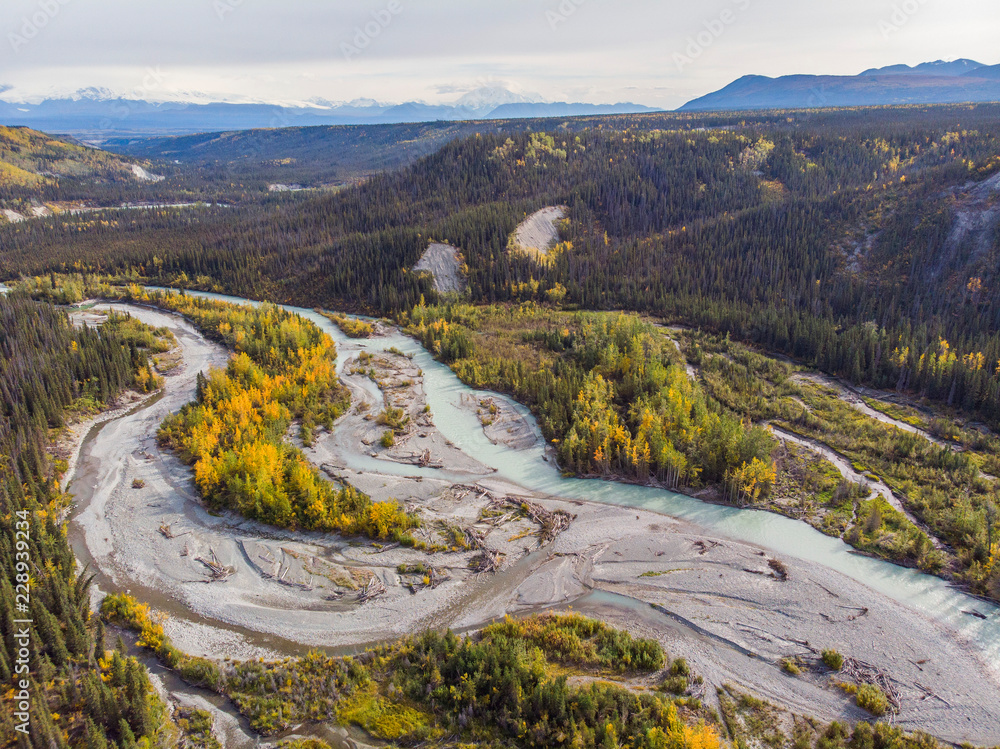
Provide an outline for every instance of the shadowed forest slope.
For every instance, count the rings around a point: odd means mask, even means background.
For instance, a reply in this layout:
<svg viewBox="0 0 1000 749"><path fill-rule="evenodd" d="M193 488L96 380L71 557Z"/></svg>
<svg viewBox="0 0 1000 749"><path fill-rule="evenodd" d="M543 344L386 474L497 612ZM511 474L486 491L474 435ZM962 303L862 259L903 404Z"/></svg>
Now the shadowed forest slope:
<svg viewBox="0 0 1000 749"><path fill-rule="evenodd" d="M739 336L863 383L911 389L977 411L993 422L1000 418L997 239L1000 132L996 105L768 113L757 120L708 118L701 129L693 116L625 116L555 129L550 133L482 134L454 141L402 171L376 176L355 187L303 201L184 212L105 213L101 221L62 216L1 229L0 276L65 269L131 275L160 283L222 289L245 296L390 314L437 296L427 279L410 272L431 240L462 247L474 302L547 300L594 309L627 308ZM544 259L508 252L509 237L525 216L550 204L569 207L559 245Z"/></svg>

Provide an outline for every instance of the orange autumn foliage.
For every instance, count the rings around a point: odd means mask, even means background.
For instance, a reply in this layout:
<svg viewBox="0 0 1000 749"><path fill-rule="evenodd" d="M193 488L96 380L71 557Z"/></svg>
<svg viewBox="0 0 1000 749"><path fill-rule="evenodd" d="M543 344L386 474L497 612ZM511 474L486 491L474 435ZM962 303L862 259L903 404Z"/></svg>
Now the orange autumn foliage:
<svg viewBox="0 0 1000 749"><path fill-rule="evenodd" d="M382 539L398 536L416 524L397 503L375 503L351 486L337 487L324 479L299 450L284 439L292 423L299 420L306 442L317 425L331 426L349 404L349 398L337 377L335 367L336 351L332 340L310 322L270 305L252 308L170 294L149 296L141 291L145 299L185 315L210 336L221 340L237 351L226 369L199 376L197 400L163 422L158 435L162 445L176 450L192 466L201 496L213 507L232 509L249 518L277 526L365 535Z"/></svg>

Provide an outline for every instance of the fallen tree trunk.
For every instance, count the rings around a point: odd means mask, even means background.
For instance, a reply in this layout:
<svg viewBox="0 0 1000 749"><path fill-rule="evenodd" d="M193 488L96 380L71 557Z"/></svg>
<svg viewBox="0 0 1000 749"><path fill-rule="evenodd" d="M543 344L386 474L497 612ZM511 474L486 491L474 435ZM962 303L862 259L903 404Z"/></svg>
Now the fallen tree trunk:
<svg viewBox="0 0 1000 749"><path fill-rule="evenodd" d="M210 570L210 582L215 582L224 581L235 573L235 567L224 565L221 563L213 549L210 549L211 559L200 557L196 559Z"/></svg>
<svg viewBox="0 0 1000 749"><path fill-rule="evenodd" d="M373 576L360 592L358 600L362 604L366 603L371 600L387 593L387 590L381 578L374 574Z"/></svg>

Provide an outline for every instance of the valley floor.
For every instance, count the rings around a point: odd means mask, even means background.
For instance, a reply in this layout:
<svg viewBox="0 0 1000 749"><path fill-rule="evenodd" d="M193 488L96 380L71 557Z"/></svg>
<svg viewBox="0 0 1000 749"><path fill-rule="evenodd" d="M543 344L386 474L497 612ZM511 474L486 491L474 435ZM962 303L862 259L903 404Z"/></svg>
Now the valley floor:
<svg viewBox="0 0 1000 749"><path fill-rule="evenodd" d="M417 539L441 549L434 553L264 527L229 514L213 515L201 505L188 468L156 445L156 429L163 418L194 398L197 373L225 363L229 355L175 315L129 306L130 314L151 325L168 327L178 339L184 362L167 376L163 395L104 424L83 443L70 487L78 502L70 533L79 558L99 571L98 584L103 592L128 590L165 617L166 632L183 651L220 659L283 656L313 646L347 652L429 627L471 630L506 614L572 608L662 643L672 656L683 656L706 682L705 700L715 700L715 687L732 683L796 712L827 720L867 718L820 668L793 677L781 669L780 659L797 655L810 662L826 647L875 665L887 672L902 698L896 723L907 730L922 730L947 741L1000 744L1000 671L958 633L822 564L791 558L652 511L566 499L526 490L447 439L435 425L421 370L379 338L338 344L353 405L332 432L321 432L306 454L334 480L348 481L377 500L400 499L423 520ZM535 425L503 397L479 398L456 389L454 399L480 416L502 461L538 440ZM400 408L406 421L392 448L381 447L378 415L385 408ZM549 534L521 505L575 516L568 528ZM361 604L359 593L375 580L386 592ZM498 560L498 572L474 572L486 556ZM224 580L212 581L212 567L231 570Z"/></svg>

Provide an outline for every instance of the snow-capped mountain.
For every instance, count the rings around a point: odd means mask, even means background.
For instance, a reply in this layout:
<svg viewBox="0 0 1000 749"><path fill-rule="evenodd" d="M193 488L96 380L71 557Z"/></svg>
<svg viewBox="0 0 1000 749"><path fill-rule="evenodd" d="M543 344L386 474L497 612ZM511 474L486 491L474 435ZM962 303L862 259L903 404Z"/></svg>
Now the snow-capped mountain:
<svg viewBox="0 0 1000 749"><path fill-rule="evenodd" d="M297 126L373 124L534 117L544 117L657 111L651 108L630 103L604 105L557 103L546 103L540 96L517 93L497 85L482 87L466 92L451 103L430 103L419 101L391 104L363 98L347 102L317 98L302 102L267 102L242 99L227 100L196 92L186 92L173 100L156 100L136 94L123 94L103 88L90 88L28 101L19 100L16 90L0 88L0 124L23 125L49 132L66 133L94 142L126 134L173 134Z"/></svg>
<svg viewBox="0 0 1000 749"><path fill-rule="evenodd" d="M454 107L468 109L485 116L504 105L513 104L542 103L544 99L537 95L515 93L502 86L493 85L476 88L463 95L454 103Z"/></svg>

